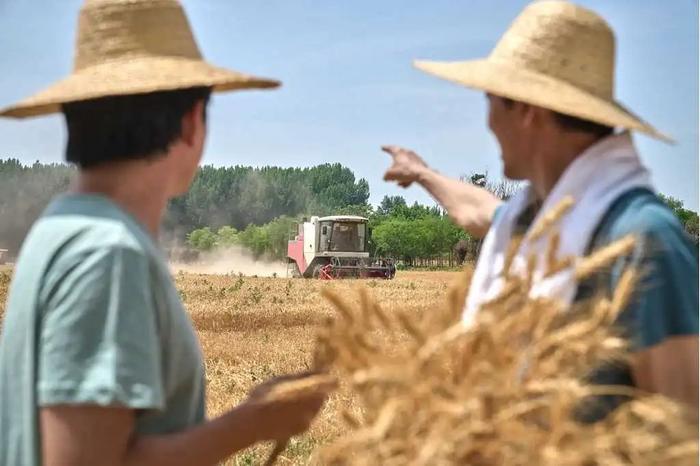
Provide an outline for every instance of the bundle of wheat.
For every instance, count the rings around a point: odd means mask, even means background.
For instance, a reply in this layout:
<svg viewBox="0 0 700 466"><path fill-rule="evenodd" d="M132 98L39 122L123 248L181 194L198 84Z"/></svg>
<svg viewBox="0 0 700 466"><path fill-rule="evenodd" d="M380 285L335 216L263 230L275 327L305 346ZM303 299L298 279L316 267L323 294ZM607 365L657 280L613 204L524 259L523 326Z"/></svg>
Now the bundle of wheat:
<svg viewBox="0 0 700 466"><path fill-rule="evenodd" d="M317 451L313 461L333 465L456 465L555 465L698 464L697 425L682 406L658 396L647 396L631 388L587 384L584 377L604 362L625 361L627 341L614 331L614 322L630 299L638 275L632 270L626 270L612 296L600 296L566 311L558 301L529 296L533 278L533 266L525 276L505 272L506 284L498 297L483 306L474 325L467 329L460 321L470 277L464 275L450 292L447 305L427 315L387 315L365 290L360 290L360 306L353 307L333 291L325 293L339 314L319 332L315 365L331 370L357 402L357 409L342 414L349 433ZM556 260L557 234L548 232L556 222L555 215L537 234L550 234L549 274L572 266L580 280L633 250L634 239L624 239L583 260ZM620 395L630 399L603 420L593 423L578 422L576 413L596 395ZM378 332L389 334L389 338L372 338Z"/></svg>

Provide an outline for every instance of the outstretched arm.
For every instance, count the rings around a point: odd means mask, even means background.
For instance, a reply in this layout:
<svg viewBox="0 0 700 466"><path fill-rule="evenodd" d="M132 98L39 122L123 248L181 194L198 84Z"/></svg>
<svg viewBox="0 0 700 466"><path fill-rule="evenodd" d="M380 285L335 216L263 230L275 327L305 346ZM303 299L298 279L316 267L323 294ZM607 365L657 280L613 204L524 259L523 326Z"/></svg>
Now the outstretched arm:
<svg viewBox="0 0 700 466"><path fill-rule="evenodd" d="M385 146L381 149L390 154L393 160L392 166L388 169L384 176L385 181L394 181L403 187L407 187L416 182L429 192L434 199L446 210L453 221L459 226L475 237L479 238L484 237L490 227L495 210L502 202L486 189L451 178L441 174L427 166L423 160L415 152L396 146Z"/></svg>

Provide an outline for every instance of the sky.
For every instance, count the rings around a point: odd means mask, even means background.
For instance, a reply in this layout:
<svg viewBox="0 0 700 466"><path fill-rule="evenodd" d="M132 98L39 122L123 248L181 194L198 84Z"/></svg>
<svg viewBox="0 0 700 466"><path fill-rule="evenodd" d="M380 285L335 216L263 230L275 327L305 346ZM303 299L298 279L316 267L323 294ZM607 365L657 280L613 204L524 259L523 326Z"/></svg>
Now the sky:
<svg viewBox="0 0 700 466"><path fill-rule="evenodd" d="M381 180L390 160L378 148L384 144L397 144L416 150L434 168L453 177L482 171L497 179L502 170L497 143L486 126L486 104L484 94L431 77L412 67L413 59L460 60L485 57L514 18L528 2L523 0L355 0L351 1L307 0L182 0L199 45L207 60L220 66L281 80L284 86L274 91L252 91L218 94L212 102L208 139L203 163L215 165L302 166L339 162L369 181L373 205L385 195L403 195L411 202L434 203L418 185L405 190ZM690 208L698 210L698 8L696 0L578 0L599 13L610 23L617 36L616 96L626 106L677 140L671 146L639 134L634 139L659 191L680 199ZM79 0L0 0L0 108L27 96L69 73L71 69ZM62 162L65 139L64 123L59 115L25 120L0 119L0 158L14 157L26 162Z"/></svg>

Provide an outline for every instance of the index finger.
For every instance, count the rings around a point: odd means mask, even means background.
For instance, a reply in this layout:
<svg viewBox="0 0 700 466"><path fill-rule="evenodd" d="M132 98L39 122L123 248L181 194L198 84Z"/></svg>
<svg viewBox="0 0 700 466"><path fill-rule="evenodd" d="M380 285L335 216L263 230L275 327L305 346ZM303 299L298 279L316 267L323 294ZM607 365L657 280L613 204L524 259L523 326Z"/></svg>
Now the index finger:
<svg viewBox="0 0 700 466"><path fill-rule="evenodd" d="M395 145L384 145L380 147L382 151L386 152L392 156L392 157L396 155L404 149L400 147Z"/></svg>

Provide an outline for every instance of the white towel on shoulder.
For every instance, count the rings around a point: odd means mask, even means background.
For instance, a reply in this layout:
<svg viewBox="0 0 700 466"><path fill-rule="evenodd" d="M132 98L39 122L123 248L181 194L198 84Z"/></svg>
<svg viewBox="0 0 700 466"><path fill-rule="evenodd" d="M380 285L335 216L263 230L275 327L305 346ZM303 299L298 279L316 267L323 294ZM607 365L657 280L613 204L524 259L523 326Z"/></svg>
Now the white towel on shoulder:
<svg viewBox="0 0 700 466"><path fill-rule="evenodd" d="M575 205L559 222L560 243L558 257L580 257L585 254L592 236L604 216L616 199L629 190L636 188L653 189L648 170L642 165L629 132L624 132L603 139L586 150L570 164L547 197L531 225L535 225L540 218L568 196L574 197ZM527 186L506 203L491 227L484 241L466 301L463 320L468 326L472 323L480 305L496 296L503 287L502 275L506 255L518 217L534 201L534 193L531 186ZM550 277L543 278L545 267L544 257L548 245L547 238L543 237L538 241L522 243L513 260L510 272L524 274L526 269L526 259L534 252L538 257L531 295L557 297L567 304L573 301L578 285L570 269Z"/></svg>

